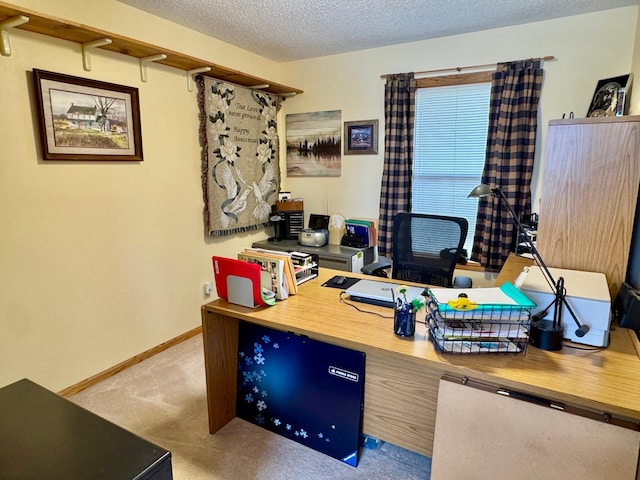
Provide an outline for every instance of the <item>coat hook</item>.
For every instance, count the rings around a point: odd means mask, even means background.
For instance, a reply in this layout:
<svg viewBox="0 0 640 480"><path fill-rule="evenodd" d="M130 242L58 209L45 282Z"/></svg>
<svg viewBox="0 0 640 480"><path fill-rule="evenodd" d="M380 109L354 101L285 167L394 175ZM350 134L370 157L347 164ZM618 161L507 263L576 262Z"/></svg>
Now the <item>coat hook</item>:
<svg viewBox="0 0 640 480"><path fill-rule="evenodd" d="M142 83L147 81L147 64L153 62L163 60L167 58L167 54L158 54L150 56L139 58L140 67L141 79Z"/></svg>
<svg viewBox="0 0 640 480"><path fill-rule="evenodd" d="M0 53L4 56L10 56L11 52L10 39L8 29L21 25L29 21L29 17L21 15L12 18L4 21L0 23L1 51Z"/></svg>
<svg viewBox="0 0 640 480"><path fill-rule="evenodd" d="M91 71L91 58L89 52L90 49L102 46L111 44L112 40L108 38L104 38L93 41L82 43L83 67L85 71Z"/></svg>
<svg viewBox="0 0 640 480"><path fill-rule="evenodd" d="M259 84L261 85L258 85L247 87L254 90L259 90L269 88L270 85L268 84Z"/></svg>
<svg viewBox="0 0 640 480"><path fill-rule="evenodd" d="M187 71L187 87L189 92L193 91L192 90L192 76L196 74L201 73L209 72L211 69L211 67L202 67L193 69Z"/></svg>

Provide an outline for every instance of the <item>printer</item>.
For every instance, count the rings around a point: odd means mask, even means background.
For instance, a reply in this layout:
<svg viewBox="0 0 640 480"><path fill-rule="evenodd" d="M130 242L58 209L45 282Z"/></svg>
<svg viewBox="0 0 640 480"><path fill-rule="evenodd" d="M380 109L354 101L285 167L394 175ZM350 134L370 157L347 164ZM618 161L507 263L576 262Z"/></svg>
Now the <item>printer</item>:
<svg viewBox="0 0 640 480"><path fill-rule="evenodd" d="M601 273L570 270L555 268L548 268L549 272L556 281L562 276L566 291L566 300L580 323L588 325L591 329L582 337L578 337L575 332L578 327L565 305L562 314L562 324L564 332L564 338L577 343L601 347L607 346L612 315L610 294L605 275ZM532 315L542 311L555 300L555 295L539 266L525 267L515 282L515 286L537 305ZM544 318L552 321L555 307L551 306Z"/></svg>

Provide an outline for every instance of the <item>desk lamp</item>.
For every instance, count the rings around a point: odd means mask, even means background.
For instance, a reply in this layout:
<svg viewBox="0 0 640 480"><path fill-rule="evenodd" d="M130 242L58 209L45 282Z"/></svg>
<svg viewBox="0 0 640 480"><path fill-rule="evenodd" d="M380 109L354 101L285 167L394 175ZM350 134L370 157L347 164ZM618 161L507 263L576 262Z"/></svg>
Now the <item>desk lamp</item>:
<svg viewBox="0 0 640 480"><path fill-rule="evenodd" d="M566 299L566 291L563 277L559 277L557 281L552 276L535 245L519 220L517 215L500 188L492 188L485 184L480 184L469 193L468 197L475 198L485 197L491 195L498 198L510 215L518 233L522 236L534 259L541 269L543 276L549 285L555 297L552 303L539 313L533 316L530 334L532 345L543 350L554 351L562 349L563 331L562 322L563 304L578 327L575 333L579 338L587 334L590 328L587 324L581 324ZM543 318L551 306L555 306L553 320L544 320Z"/></svg>

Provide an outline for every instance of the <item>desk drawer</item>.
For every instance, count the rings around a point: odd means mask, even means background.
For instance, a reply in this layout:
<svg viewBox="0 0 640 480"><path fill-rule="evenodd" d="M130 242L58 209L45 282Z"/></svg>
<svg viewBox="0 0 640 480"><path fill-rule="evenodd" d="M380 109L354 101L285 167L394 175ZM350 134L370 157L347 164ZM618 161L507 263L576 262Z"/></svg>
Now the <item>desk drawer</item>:
<svg viewBox="0 0 640 480"><path fill-rule="evenodd" d="M351 266L351 259L343 258L336 258L323 256L319 256L319 266L322 268L327 268L350 272L352 271Z"/></svg>

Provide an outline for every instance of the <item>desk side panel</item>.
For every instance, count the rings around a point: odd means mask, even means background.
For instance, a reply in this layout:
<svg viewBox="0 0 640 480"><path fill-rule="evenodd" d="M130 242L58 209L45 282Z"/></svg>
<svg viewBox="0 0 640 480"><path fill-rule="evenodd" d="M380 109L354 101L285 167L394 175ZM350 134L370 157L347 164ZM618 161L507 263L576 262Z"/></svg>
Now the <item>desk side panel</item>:
<svg viewBox="0 0 640 480"><path fill-rule="evenodd" d="M366 356L365 389L365 405L363 423L363 433L372 436L424 455L431 457L433 446L439 380L443 373L442 369L432 368L390 355L367 351Z"/></svg>
<svg viewBox="0 0 640 480"><path fill-rule="evenodd" d="M631 480L636 478L640 432L534 403L496 394L497 386L485 390L443 380L440 385L431 476L443 480L470 478L476 480L510 478L537 480L542 478L570 480L601 479Z"/></svg>
<svg viewBox="0 0 640 480"><path fill-rule="evenodd" d="M203 306L202 311L203 342L204 348L206 381L209 421L209 430L212 434L216 432L236 416L237 366L238 344L238 320L232 317L224 316L208 311Z"/></svg>

